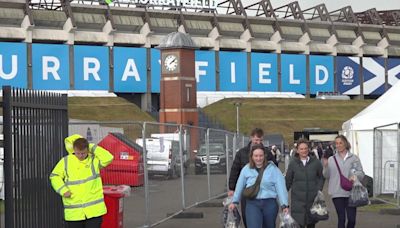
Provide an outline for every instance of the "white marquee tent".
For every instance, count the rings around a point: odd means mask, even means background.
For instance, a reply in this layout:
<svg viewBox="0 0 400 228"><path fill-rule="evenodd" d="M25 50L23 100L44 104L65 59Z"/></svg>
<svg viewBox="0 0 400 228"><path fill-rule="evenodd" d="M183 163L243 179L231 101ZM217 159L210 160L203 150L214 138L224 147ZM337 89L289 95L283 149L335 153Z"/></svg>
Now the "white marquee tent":
<svg viewBox="0 0 400 228"><path fill-rule="evenodd" d="M383 148L382 161L384 163L389 160L398 159L397 144L397 131L392 131L397 128L397 125L400 121L400 82L398 82L378 99L359 113L347 121L343 123L342 127L343 133L348 139L352 146L352 152L359 156L366 174L372 177L374 176L374 128L386 125L391 125L384 128L388 130L392 129L391 134L384 136L382 144ZM399 169L395 167L396 170Z"/></svg>

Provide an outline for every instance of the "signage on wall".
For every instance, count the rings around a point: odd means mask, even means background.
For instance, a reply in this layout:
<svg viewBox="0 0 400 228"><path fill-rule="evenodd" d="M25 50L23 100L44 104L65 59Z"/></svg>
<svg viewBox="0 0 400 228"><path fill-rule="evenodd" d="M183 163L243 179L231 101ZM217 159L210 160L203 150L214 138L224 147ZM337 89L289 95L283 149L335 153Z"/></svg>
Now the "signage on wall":
<svg viewBox="0 0 400 228"><path fill-rule="evenodd" d="M294 92L302 94L306 93L306 55L285 54L281 54L281 61L282 83L282 92Z"/></svg>
<svg viewBox="0 0 400 228"><path fill-rule="evenodd" d="M338 56L336 59L337 68L336 71L336 75L338 86L338 90L341 94L352 95L360 95L360 85L359 72L360 58L358 57L350 57Z"/></svg>
<svg viewBox="0 0 400 228"><path fill-rule="evenodd" d="M336 57L336 75L334 75L334 57L310 55L307 71L306 55L282 54L279 62L278 54L270 53L256 53L236 52L195 50L195 73L198 91L217 91L217 81L219 85L218 91L231 91L278 92L279 76L281 84L281 91L301 93L334 92L334 83L336 79L338 92L350 95L360 95L360 86L362 82L364 94L381 95L385 90L385 73L387 76L387 82L388 88L400 79L400 58L374 58L364 57L361 65L360 57L348 57L340 56ZM156 49L151 49L131 47L113 47L113 69L109 66L110 47L73 45L74 53L70 60L70 49L69 45L51 44L32 44L32 89L49 90L106 90L118 92L139 93L146 93L150 82L149 92L160 93L160 74L161 70L160 51ZM22 88L28 88L27 44L23 43L0 42L0 86L7 85ZM113 72L113 87L110 89L110 72ZM150 60L148 66L147 59L148 52ZM310 77L307 82L307 72ZM73 62L73 69L69 64ZM218 65L215 59L219 59ZM150 71L150 77L146 74Z"/></svg>
<svg viewBox="0 0 400 228"><path fill-rule="evenodd" d="M15 87L23 88L27 88L27 45L24 43L4 43L0 42L0 85L9 85Z"/></svg>
<svg viewBox="0 0 400 228"><path fill-rule="evenodd" d="M380 95L384 93L385 91L385 63L384 58L378 57L364 57L363 60L362 68L363 86L363 94L366 95Z"/></svg>
<svg viewBox="0 0 400 228"><path fill-rule="evenodd" d="M388 82L389 87L392 86L400 80L400 58L389 58L387 62L388 62L387 68Z"/></svg>
<svg viewBox="0 0 400 228"><path fill-rule="evenodd" d="M200 9L214 9L214 11L217 7L217 1L215 0L104 0L107 4L116 3L122 3L136 5L158 6L177 7L189 8Z"/></svg>

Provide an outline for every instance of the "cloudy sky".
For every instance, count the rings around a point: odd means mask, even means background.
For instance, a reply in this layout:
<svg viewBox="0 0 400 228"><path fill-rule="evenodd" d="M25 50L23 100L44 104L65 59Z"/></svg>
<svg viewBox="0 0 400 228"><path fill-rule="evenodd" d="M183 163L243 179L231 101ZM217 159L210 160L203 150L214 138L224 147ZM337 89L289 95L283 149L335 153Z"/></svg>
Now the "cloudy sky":
<svg viewBox="0 0 400 228"><path fill-rule="evenodd" d="M298 0L300 7L304 10L322 3L326 3L325 4L329 12L336 10L349 5L351 6L354 12L361 12L372 8L376 8L378 10L391 10L396 9L400 10L400 0ZM273 7L278 9L278 7L289 3L296 0L270 0ZM252 3L258 2L260 0L242 0L245 6Z"/></svg>

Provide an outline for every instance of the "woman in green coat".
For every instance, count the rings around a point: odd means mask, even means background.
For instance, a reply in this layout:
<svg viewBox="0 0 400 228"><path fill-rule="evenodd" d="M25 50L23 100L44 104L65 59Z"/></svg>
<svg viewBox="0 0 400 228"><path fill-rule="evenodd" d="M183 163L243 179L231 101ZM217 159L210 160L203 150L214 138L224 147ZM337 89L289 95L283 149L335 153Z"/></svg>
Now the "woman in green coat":
<svg viewBox="0 0 400 228"><path fill-rule="evenodd" d="M291 215L301 227L314 228L317 221L312 220L310 217L310 209L319 190L323 190L324 180L322 172L323 168L321 162L313 156L309 156L309 150L308 141L301 139L297 142L297 153L290 162L288 168L285 179L286 179L286 185L288 192L291 188Z"/></svg>

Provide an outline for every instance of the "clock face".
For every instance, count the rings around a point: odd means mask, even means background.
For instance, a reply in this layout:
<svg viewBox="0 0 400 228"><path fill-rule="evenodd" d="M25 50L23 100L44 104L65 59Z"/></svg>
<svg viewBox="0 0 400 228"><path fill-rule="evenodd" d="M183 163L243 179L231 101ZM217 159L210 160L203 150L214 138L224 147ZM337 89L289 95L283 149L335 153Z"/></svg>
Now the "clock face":
<svg viewBox="0 0 400 228"><path fill-rule="evenodd" d="M173 71L177 69L178 63L178 59L176 55L167 55L164 61L164 65L166 70L171 71Z"/></svg>

